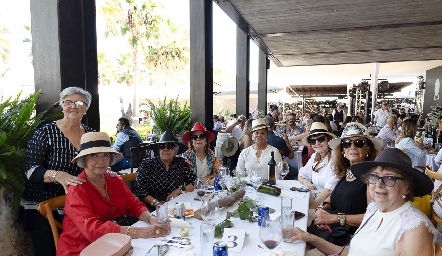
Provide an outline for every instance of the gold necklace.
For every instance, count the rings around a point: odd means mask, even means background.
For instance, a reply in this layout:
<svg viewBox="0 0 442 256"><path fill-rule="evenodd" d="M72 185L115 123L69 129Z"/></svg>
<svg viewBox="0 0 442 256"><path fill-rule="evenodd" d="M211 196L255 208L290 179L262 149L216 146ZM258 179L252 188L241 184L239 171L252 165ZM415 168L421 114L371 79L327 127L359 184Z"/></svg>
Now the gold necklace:
<svg viewBox="0 0 442 256"><path fill-rule="evenodd" d="M105 177L104 189L99 187L95 182L91 180L89 176L88 176L86 172L86 175L88 179L98 190L102 195L104 197L108 200L110 200L110 197L107 191L107 182Z"/></svg>
<svg viewBox="0 0 442 256"><path fill-rule="evenodd" d="M196 154L195 154L201 163L205 160L206 156L207 155L205 155L201 157L200 157Z"/></svg>

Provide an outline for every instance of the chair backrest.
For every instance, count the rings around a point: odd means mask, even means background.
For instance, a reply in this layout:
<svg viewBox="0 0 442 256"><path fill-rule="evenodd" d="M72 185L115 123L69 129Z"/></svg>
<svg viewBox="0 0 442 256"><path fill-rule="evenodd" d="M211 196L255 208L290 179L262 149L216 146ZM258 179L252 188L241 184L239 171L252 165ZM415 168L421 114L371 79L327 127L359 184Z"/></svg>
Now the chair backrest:
<svg viewBox="0 0 442 256"><path fill-rule="evenodd" d="M134 164L133 166L134 160L136 157L138 164L141 164L142 160L146 157L150 158L151 156L152 158L151 149L151 143L140 143L137 147L133 147L129 150L131 150L131 173L133 173Z"/></svg>
<svg viewBox="0 0 442 256"><path fill-rule="evenodd" d="M120 175L120 177L124 180L126 184L133 193L134 191L134 184L138 173L136 172L134 173L132 173Z"/></svg>
<svg viewBox="0 0 442 256"><path fill-rule="evenodd" d="M38 207L38 211L45 217L48 219L53 235L56 248L58 243L59 235L58 228L62 230L62 224L56 220L55 219L53 215L52 211L65 205L65 200L66 196L62 195L57 197L46 200L40 203Z"/></svg>
<svg viewBox="0 0 442 256"><path fill-rule="evenodd" d="M435 254L433 255L438 256L442 256L442 247L440 243L436 241L435 246Z"/></svg>

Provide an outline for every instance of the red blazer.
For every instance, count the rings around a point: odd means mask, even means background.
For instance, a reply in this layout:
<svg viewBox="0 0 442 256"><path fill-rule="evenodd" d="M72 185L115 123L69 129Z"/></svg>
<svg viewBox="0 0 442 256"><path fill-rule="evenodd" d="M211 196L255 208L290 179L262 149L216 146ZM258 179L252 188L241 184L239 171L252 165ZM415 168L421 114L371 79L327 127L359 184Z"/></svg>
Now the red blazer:
<svg viewBox="0 0 442 256"><path fill-rule="evenodd" d="M106 233L120 233L120 226L111 220L127 214L138 218L143 212L148 210L142 202L136 197L132 193L124 182L120 177L112 177L108 174L105 174L110 201L103 197L97 188L92 183L87 181L81 185L75 186L69 186L66 197L65 210L66 214L63 221L63 231L58 242L57 255L77 255L88 245ZM84 169L78 176L87 180Z"/></svg>

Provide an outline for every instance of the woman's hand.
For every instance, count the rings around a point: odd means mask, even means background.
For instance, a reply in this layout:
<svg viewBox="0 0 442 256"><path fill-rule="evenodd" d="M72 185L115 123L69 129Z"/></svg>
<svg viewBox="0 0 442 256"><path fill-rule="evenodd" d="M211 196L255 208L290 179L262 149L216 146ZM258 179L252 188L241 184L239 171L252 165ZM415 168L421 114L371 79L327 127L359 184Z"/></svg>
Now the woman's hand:
<svg viewBox="0 0 442 256"><path fill-rule="evenodd" d="M71 175L67 173L62 171L58 171L55 177L55 182L56 182L62 185L64 189L66 194L68 193L68 186L75 186L83 184L84 181L85 183L85 180L79 177Z"/></svg>
<svg viewBox="0 0 442 256"><path fill-rule="evenodd" d="M315 213L314 222L315 225L329 224L338 223L338 219L336 214L331 214L323 209L319 207Z"/></svg>
<svg viewBox="0 0 442 256"><path fill-rule="evenodd" d="M307 242L309 242L310 238L310 233L304 231L297 227L294 227L294 235L290 238L290 242L295 242L293 241L301 240Z"/></svg>
<svg viewBox="0 0 442 256"><path fill-rule="evenodd" d="M112 177L118 176L118 174L117 173L112 171L110 167L108 167L108 170L106 172Z"/></svg>
<svg viewBox="0 0 442 256"><path fill-rule="evenodd" d="M156 224L148 227L138 228L138 229L135 235L135 238L146 238L163 237L168 235L169 233L169 231L168 224Z"/></svg>
<svg viewBox="0 0 442 256"><path fill-rule="evenodd" d="M182 192L179 188L177 189L176 189L169 194L166 199L166 201L169 201L173 199L174 198L178 197Z"/></svg>

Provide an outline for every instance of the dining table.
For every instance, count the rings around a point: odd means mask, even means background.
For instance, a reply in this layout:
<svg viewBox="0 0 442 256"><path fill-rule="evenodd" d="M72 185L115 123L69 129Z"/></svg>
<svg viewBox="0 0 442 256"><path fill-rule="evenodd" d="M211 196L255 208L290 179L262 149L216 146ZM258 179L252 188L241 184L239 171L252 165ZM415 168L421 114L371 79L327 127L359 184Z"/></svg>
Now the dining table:
<svg viewBox="0 0 442 256"><path fill-rule="evenodd" d="M281 188L281 194L277 196L270 195L257 192L250 186L245 186L246 193L245 196L254 199L259 195L261 204L272 208L276 211L270 215L270 218L276 218L281 211L281 197L292 197L292 209L304 213L305 216L294 222L294 226L306 231L309 200L310 195L309 192L301 192L289 190L292 186L300 188L303 186L296 180L277 180L276 185ZM234 224L234 229L240 229L245 230L245 238L241 252L228 252L229 256L249 255L262 256L271 254L258 246L265 247L260 238L259 232L260 228L256 222L251 223L247 220L241 220L240 218L230 217L230 221ZM191 248L184 249L180 248L171 248L164 256L186 255L203 256L212 256L212 251L208 252L207 251L201 252L200 235L200 225L205 222L192 217L186 217L185 221L190 224L188 237L191 243ZM145 256L149 249L157 243L162 243L162 238L141 239L132 239L131 243L133 247L133 256ZM305 255L306 243L302 241L296 241L291 243L280 242L275 251L287 252L283 255L298 256ZM168 202L169 207L174 205L178 202L183 202L191 205L192 209L196 210L200 208L201 202L196 199L196 191L182 194ZM219 216L215 223L220 223L226 219L227 212L233 212L238 206L238 200L232 206L221 208ZM171 232L167 237L181 237L177 227L172 227ZM137 227L145 227L151 225L143 221L139 221L132 226ZM218 238L214 238L214 242L222 240Z"/></svg>

